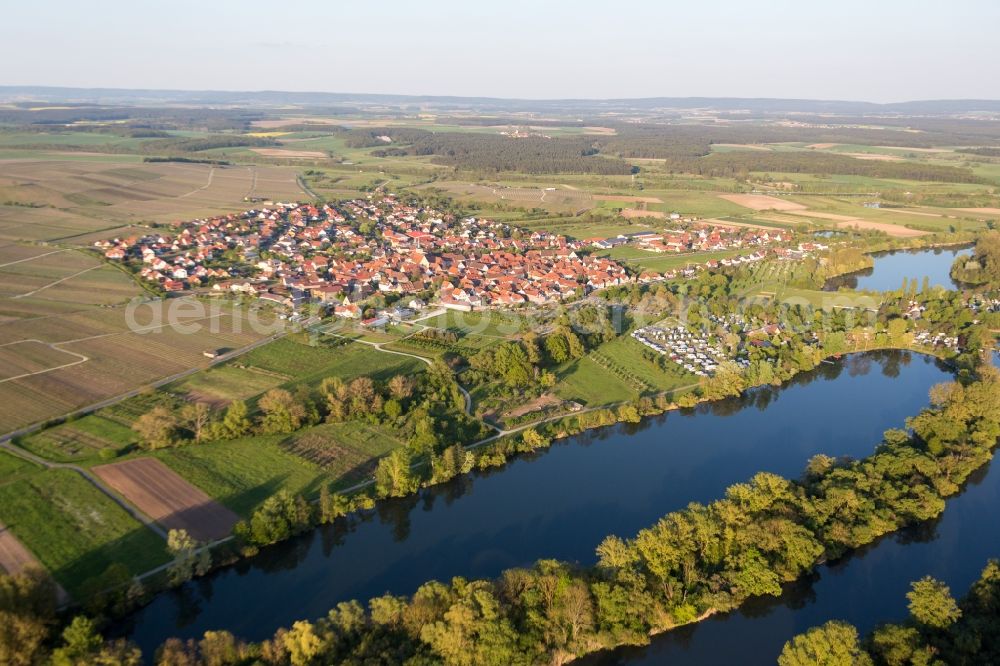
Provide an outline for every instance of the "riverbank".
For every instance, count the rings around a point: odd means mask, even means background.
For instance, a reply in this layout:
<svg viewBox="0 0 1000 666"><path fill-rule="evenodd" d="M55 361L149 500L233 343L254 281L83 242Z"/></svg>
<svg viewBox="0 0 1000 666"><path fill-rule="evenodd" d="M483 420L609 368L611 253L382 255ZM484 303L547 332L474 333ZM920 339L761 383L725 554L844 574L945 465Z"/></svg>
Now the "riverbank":
<svg viewBox="0 0 1000 666"><path fill-rule="evenodd" d="M963 249L971 248L974 243L973 239L951 239L926 242L903 243L899 244L885 243L875 245L864 249L864 257L870 261L869 265L857 267L848 267L824 276L822 290L834 292L842 289L864 291L888 291L901 288L903 279L917 278L919 287L921 280L914 275L899 275L898 279L890 278L879 280L873 276L878 269L879 261L902 254L917 255L926 251L938 252L951 250L955 253ZM951 262L946 266L942 265L935 270L923 263L914 262L913 270L924 275L934 274L932 285L937 284L944 286L945 279L950 277ZM867 278L873 285L863 285L859 281ZM952 287L958 286L952 283Z"/></svg>
<svg viewBox="0 0 1000 666"><path fill-rule="evenodd" d="M535 635L523 623L521 593L512 599L500 590L515 572L529 589L553 574L567 586L590 591L595 624L575 646L537 645L541 653L514 651L533 662L543 655L567 657L593 651L595 647L642 643L633 621L646 625L645 636L698 617L708 609L732 610L751 598L781 594L780 582L797 580L827 559L835 559L884 535L942 514L945 498L959 493L968 477L992 458L995 436L984 442L978 433L989 433L996 427L995 386L984 381L952 394L939 410L925 410L913 426L921 433L936 419L962 416L963 429L973 436L944 441L938 454L928 454L924 445L900 431L890 431L880 449L857 462L823 462L810 464L808 475L796 483L771 474L757 474L751 483L731 486L726 498L700 508L695 504L667 515L654 528L640 529L634 540L606 540L599 549L600 566L580 567L544 559L532 569L508 569L500 578L467 581L456 578L451 586L436 584L447 605L462 603L466 590L504 598L501 615L489 624L501 628L507 623L519 635ZM733 534L725 541L733 551L722 560L698 550L692 551L693 578L684 583L676 563L663 570L655 566L657 548L690 547L674 540L675 531L691 521L708 520L709 526L728 515L726 531L711 529L707 534ZM365 641L338 646L324 642L336 619L296 623L296 627L310 626L330 652L322 654L334 661L362 653L337 651L346 648L364 650ZM386 620L381 614L366 620L362 636L378 630ZM843 490L849 488L858 495L852 511L841 507ZM424 645L447 657L430 633L414 646ZM613 608L634 608L634 619L606 615ZM427 593L418 591L413 598L399 598L403 611ZM451 621L436 614L424 626L440 622L445 630ZM493 642L472 643L477 650L499 647ZM724 584L720 591L710 583L717 575ZM307 614L297 603L300 617Z"/></svg>
<svg viewBox="0 0 1000 666"><path fill-rule="evenodd" d="M476 456L473 469L480 471L498 470L521 456L534 454L560 441L586 433L595 433L622 423L634 423L679 411L690 413L699 407L719 402L720 398L696 397L689 391L698 385L692 385L683 391L677 390L646 397L647 401L641 409L634 402L618 403L582 410L568 415L562 414L527 423L498 433L466 446L465 451ZM424 480L416 491L410 494L379 499L374 498L370 492L375 487L375 479L370 479L337 493L347 500L330 518L348 520L373 516L382 502L418 495L423 491L451 482L455 477ZM196 554L206 550L212 554L213 564L206 574L237 565L241 562L252 559L275 544L258 547L239 547L234 536L197 548ZM846 354L859 354L889 351L906 351L936 358L948 364L951 355L940 349L919 347L912 345L874 346L852 350ZM165 576L169 563L136 576L147 586L147 596L169 588ZM843 354L820 356L811 367L797 369L780 383L747 385L741 391L747 391L764 386L782 387L792 382L802 374L813 371L822 364ZM523 432L539 430L542 436L525 440ZM428 467L429 462L424 460L413 465L411 470L418 471ZM678 394L692 398L682 405L677 400ZM327 524L331 520L318 520L311 528ZM312 504L317 505L321 500L313 497ZM291 536L298 538L301 532Z"/></svg>
<svg viewBox="0 0 1000 666"><path fill-rule="evenodd" d="M164 593L122 625L122 636L131 636L149 653L170 635L196 639L205 630L227 629L257 641L278 626L303 617L320 617L338 600L376 596L385 592L410 593L426 579L449 580L454 576L494 577L506 568L525 565L545 556L589 563L596 545L609 533L632 533L656 520L667 510L685 507L689 501L708 501L760 469L794 478L813 454L864 457L886 428L896 427L926 404L928 388L952 376L933 358L901 352L875 352L848 356L802 373L779 387L763 386L730 398L614 426L589 429L573 437L556 439L543 451L510 457L506 466L475 471L409 496L379 501L374 510L361 512L272 547L175 591ZM815 428L830 417L830 404L853 415L838 428ZM240 594L252 587L260 607L239 606Z"/></svg>

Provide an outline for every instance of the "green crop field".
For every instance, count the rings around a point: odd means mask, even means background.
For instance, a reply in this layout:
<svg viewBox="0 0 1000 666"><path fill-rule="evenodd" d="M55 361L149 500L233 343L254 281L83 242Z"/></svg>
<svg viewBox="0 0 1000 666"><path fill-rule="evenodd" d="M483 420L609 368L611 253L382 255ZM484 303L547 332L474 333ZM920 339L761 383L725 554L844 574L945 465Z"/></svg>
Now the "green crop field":
<svg viewBox="0 0 1000 666"><path fill-rule="evenodd" d="M135 442L137 438L131 429L120 423L98 415L92 414L55 427L43 430L24 438L20 443L23 448L39 456L58 462L72 462L91 459L104 449L119 450Z"/></svg>
<svg viewBox="0 0 1000 666"><path fill-rule="evenodd" d="M319 466L334 482L334 488L345 488L370 478L375 466L377 458L399 447L405 446L406 442L398 438L399 433L393 428L375 425L357 420L344 423L324 424L296 433L281 444L283 449Z"/></svg>
<svg viewBox="0 0 1000 666"><path fill-rule="evenodd" d="M12 478L6 454L0 453L0 470L7 470L0 479L0 519L72 595L88 579L100 575L113 563L123 563L132 573L140 573L168 560L165 542L75 472L61 469L48 470L19 468Z"/></svg>
<svg viewBox="0 0 1000 666"><path fill-rule="evenodd" d="M633 400L639 397L638 392L623 381L608 372L589 357L582 357L556 373L559 380L553 391L562 399L579 401L589 407L619 402Z"/></svg>
<svg viewBox="0 0 1000 666"><path fill-rule="evenodd" d="M646 355L655 356L654 352L629 336L623 336L600 346L597 351L612 362L616 366L634 375L656 392L662 392L697 383L698 377L685 371L681 367L671 363L666 364L666 371L660 368Z"/></svg>
<svg viewBox="0 0 1000 666"><path fill-rule="evenodd" d="M239 359L239 364L288 376L290 381L315 383L330 375L348 379L363 375L367 375L379 380L386 380L397 374L410 374L421 371L425 364L415 359L384 353L365 345L357 344L347 344L334 347L313 346L288 338L283 338L250 352Z"/></svg>
<svg viewBox="0 0 1000 666"><path fill-rule="evenodd" d="M703 264L711 260L735 257L741 254L749 254L748 250L737 249L708 252L676 253L656 253L643 250L633 246L627 245L601 252L600 254L625 263L631 267L640 270L648 270L662 273L677 268L682 268L690 265Z"/></svg>
<svg viewBox="0 0 1000 666"><path fill-rule="evenodd" d="M317 493L322 482L332 480L319 467L283 449L280 443L285 436L260 436L235 440L202 444L156 451L146 455L154 455L191 483L244 517L248 517L263 500L281 489L311 495Z"/></svg>
<svg viewBox="0 0 1000 666"><path fill-rule="evenodd" d="M194 374L178 383L171 385L170 390L174 392L188 395L190 398L220 405L234 400L246 400L284 383L291 377L276 372L244 367L242 360L234 364L227 364L207 369Z"/></svg>

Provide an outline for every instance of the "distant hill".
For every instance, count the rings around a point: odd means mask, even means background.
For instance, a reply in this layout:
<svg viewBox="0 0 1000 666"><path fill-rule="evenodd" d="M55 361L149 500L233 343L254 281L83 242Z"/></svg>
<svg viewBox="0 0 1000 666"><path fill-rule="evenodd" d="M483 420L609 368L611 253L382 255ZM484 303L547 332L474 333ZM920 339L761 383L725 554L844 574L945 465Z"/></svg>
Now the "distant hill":
<svg viewBox="0 0 1000 666"><path fill-rule="evenodd" d="M703 109L724 112L748 112L756 114L802 113L852 115L959 115L977 113L1000 113L1000 100L928 100L881 104L858 101L757 98L659 97L628 99L570 99L536 100L474 97L270 91L197 91L29 86L0 86L0 103L36 102L91 105L210 105L275 107L288 105L369 107L374 106L430 108L444 110L568 113L588 113Z"/></svg>

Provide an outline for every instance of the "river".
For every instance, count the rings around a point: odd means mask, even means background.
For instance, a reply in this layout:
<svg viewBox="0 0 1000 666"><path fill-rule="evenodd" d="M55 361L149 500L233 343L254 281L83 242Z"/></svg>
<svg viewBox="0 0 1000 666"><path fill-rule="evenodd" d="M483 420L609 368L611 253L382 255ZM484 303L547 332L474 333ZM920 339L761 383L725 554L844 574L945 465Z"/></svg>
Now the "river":
<svg viewBox="0 0 1000 666"><path fill-rule="evenodd" d="M500 470L471 474L408 499L381 503L376 514L341 525L322 528L300 538L262 550L260 555L158 596L120 628L149 655L167 637L195 638L207 630L226 629L246 639L259 640L298 619L319 617L341 600L364 599L387 592L407 595L428 579L448 580L453 576L494 577L504 569L548 557L593 564L597 544L610 533L626 537L692 501L707 502L722 496L726 487L764 470L796 478L813 454L868 456L886 428L897 427L927 404L929 386L951 378L946 369L930 357L904 352L877 352L851 356L800 375L783 388L756 388L742 397L648 419L640 424L603 428L560 441L544 452L519 458Z"/></svg>
<svg viewBox="0 0 1000 666"><path fill-rule="evenodd" d="M907 594L911 582L930 574L949 585L955 598L963 597L990 559L1000 557L1000 534L995 515L1000 502L1000 463L995 462L973 474L960 495L947 500L945 512L936 519L885 537L819 569L806 579L789 584L780 598L760 598L749 601L736 611L654 637L651 645L640 648L625 648L581 659L580 666L616 664L713 664L738 663L744 666L774 664L785 642L795 635L834 618L852 623L863 636L883 621L903 621L907 616Z"/></svg>
<svg viewBox="0 0 1000 666"><path fill-rule="evenodd" d="M969 246L916 250L898 250L873 254L874 264L872 268L843 275L830 279L823 289L830 291L835 291L841 288L875 291L890 291L900 289L904 281L916 280L918 289L922 288L924 277L928 279L930 286L939 286L951 289L957 286L950 277L950 269L957 255L964 252L968 254Z"/></svg>

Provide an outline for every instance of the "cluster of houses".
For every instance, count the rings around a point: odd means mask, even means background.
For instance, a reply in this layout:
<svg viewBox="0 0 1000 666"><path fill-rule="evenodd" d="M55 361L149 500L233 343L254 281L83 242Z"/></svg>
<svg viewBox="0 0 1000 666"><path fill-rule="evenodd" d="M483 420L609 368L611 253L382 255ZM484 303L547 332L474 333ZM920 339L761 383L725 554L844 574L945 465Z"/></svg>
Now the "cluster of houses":
<svg viewBox="0 0 1000 666"><path fill-rule="evenodd" d="M918 344L933 347L941 347L956 351L959 351L959 339L955 336L950 336L943 333L934 333L924 330L916 333L913 340Z"/></svg>
<svg viewBox="0 0 1000 666"><path fill-rule="evenodd" d="M967 305L973 312L980 313L995 313L1000 312L1000 298L995 298L979 294L972 294L967 301Z"/></svg>
<svg viewBox="0 0 1000 666"><path fill-rule="evenodd" d="M360 318L360 302L377 293L407 296L434 294L443 306L460 310L557 302L593 290L632 281L623 267L612 259L576 254L584 245L544 231L522 232L505 224L471 217L460 219L439 210L407 204L389 195L320 206L296 203L269 203L249 211L176 224L172 233L98 242L108 258L141 262L140 275L172 292L203 288L249 294L290 306L307 298L330 305L337 316Z"/></svg>
<svg viewBox="0 0 1000 666"><path fill-rule="evenodd" d="M721 348L713 344L703 335L690 332L687 328L680 326L665 327L655 326L648 326L635 330L632 334L633 338L681 367L688 372L700 376L711 376L726 357Z"/></svg>
<svg viewBox="0 0 1000 666"><path fill-rule="evenodd" d="M704 251L718 251L769 246L773 244L791 241L792 233L786 230L722 225L717 223L698 222L687 228L674 228L661 231L642 231L609 238L592 238L585 241L593 247L600 249L610 249L624 245L628 245L654 253L678 253Z"/></svg>

